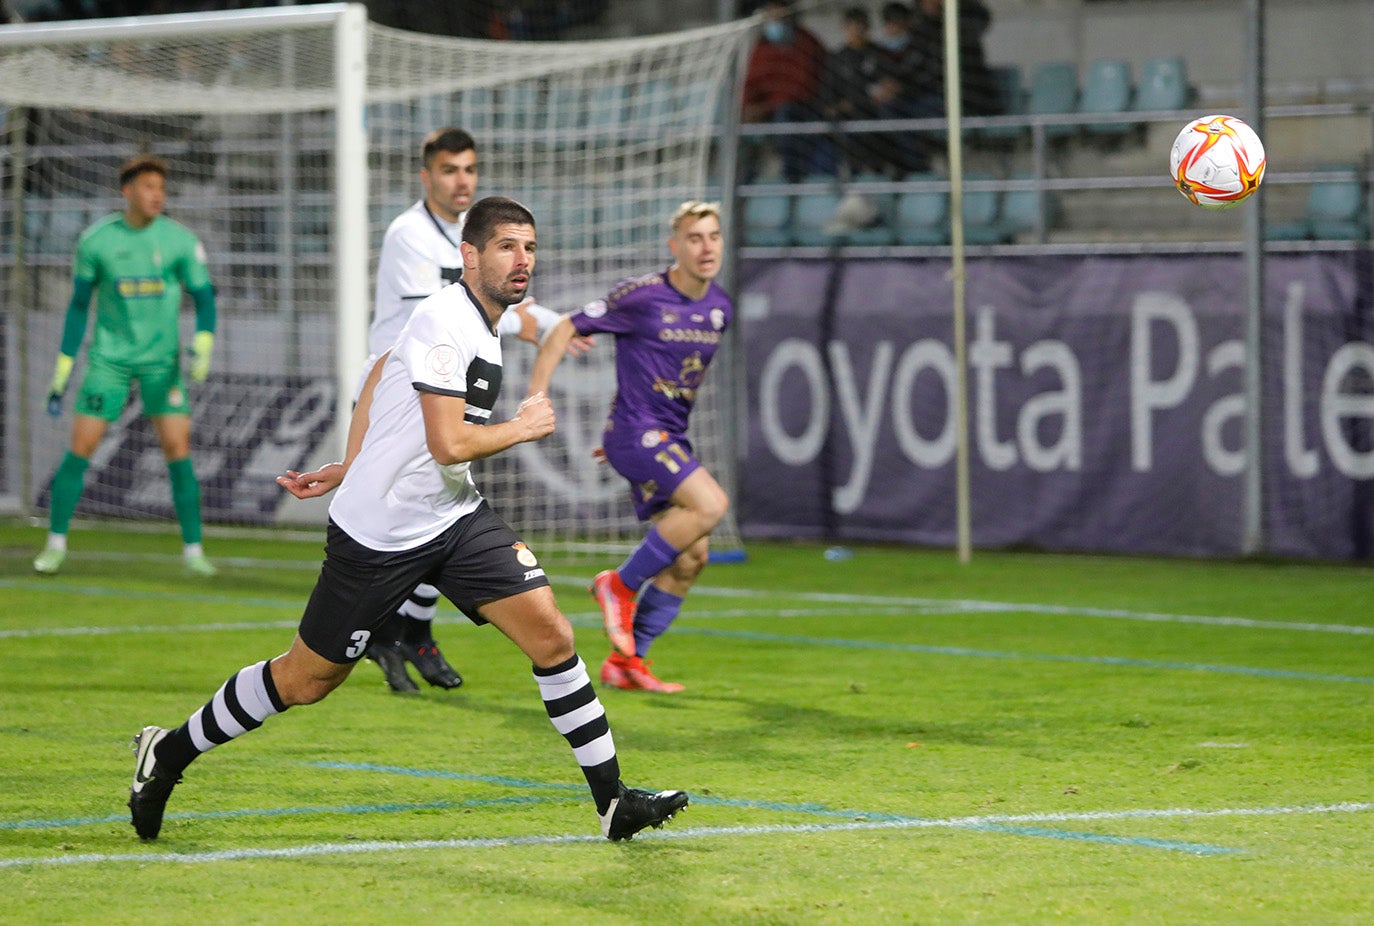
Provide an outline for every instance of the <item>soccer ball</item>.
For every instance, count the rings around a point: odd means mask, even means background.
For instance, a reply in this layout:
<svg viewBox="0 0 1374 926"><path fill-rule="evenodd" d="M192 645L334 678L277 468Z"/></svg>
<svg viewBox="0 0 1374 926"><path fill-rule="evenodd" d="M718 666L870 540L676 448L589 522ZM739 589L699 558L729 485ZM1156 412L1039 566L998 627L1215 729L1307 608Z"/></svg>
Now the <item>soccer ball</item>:
<svg viewBox="0 0 1374 926"><path fill-rule="evenodd" d="M1266 158L1262 142L1254 131L1240 119L1227 115L1210 115L1189 122L1176 137L1170 154L1170 173L1178 189L1190 202L1208 209L1224 209L1232 207L1245 200L1257 190L1265 172Z"/></svg>

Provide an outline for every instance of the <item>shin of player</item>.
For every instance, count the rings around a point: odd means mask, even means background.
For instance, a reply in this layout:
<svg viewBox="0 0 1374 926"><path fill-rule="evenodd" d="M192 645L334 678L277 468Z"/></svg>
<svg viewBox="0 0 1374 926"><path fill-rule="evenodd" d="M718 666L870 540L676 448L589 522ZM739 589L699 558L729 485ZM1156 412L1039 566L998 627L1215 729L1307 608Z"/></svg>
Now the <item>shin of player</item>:
<svg viewBox="0 0 1374 926"><path fill-rule="evenodd" d="M606 296L566 316L544 339L527 389L531 394L545 392L568 339L604 332L615 336L617 392L601 439L604 459L628 482L636 513L650 525L644 538L620 566L596 575L592 586L613 651L602 667L601 678L607 685L628 690L681 691L682 685L657 680L642 657L677 616L683 600L707 560L709 535L728 510L728 494L698 460L687 437L688 420L707 369L734 314L731 299L716 283L723 249L718 205L694 201L682 204L671 217L668 244L674 260L668 269L622 281Z"/></svg>

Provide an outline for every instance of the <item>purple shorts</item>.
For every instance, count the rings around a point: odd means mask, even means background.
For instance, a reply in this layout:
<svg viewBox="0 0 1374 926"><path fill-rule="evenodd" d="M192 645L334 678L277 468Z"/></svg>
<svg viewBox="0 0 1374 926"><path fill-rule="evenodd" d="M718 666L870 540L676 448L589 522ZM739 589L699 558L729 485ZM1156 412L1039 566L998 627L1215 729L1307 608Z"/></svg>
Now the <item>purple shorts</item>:
<svg viewBox="0 0 1374 926"><path fill-rule="evenodd" d="M701 466L685 436L672 434L664 430L626 425L617 421L615 430L608 428L603 435L603 446L607 461L619 474L630 482L632 499L638 518L647 520L671 504L670 498L679 485Z"/></svg>

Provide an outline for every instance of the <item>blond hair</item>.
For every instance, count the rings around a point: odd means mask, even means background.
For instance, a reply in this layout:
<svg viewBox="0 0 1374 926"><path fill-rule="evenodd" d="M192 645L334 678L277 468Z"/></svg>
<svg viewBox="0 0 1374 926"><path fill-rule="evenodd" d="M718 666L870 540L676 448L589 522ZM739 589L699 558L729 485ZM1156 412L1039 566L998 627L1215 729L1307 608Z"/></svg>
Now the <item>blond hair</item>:
<svg viewBox="0 0 1374 926"><path fill-rule="evenodd" d="M690 219L694 220L709 216L715 216L719 221L721 211L720 204L716 202L690 200L682 203L675 209L670 220L670 230L676 232L684 221Z"/></svg>

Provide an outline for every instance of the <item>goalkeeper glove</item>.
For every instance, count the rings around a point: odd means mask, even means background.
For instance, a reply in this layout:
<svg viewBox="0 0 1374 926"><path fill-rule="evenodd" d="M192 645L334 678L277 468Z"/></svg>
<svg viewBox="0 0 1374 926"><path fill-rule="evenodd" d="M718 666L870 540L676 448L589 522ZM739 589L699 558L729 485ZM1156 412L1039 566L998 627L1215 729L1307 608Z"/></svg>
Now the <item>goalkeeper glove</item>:
<svg viewBox="0 0 1374 926"><path fill-rule="evenodd" d="M49 416L58 417L62 414L62 401L74 364L74 358L59 352L56 362L47 402L47 409Z"/></svg>
<svg viewBox="0 0 1374 926"><path fill-rule="evenodd" d="M202 330L195 333L192 348L191 379L196 382L204 382L208 376L214 340L214 333Z"/></svg>

